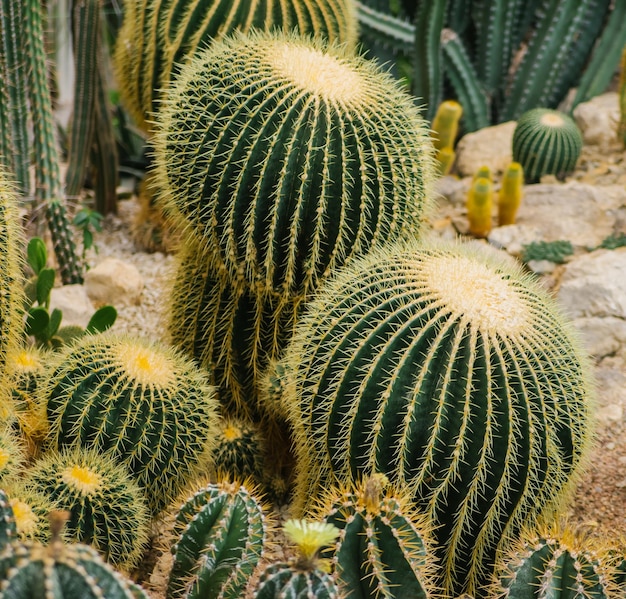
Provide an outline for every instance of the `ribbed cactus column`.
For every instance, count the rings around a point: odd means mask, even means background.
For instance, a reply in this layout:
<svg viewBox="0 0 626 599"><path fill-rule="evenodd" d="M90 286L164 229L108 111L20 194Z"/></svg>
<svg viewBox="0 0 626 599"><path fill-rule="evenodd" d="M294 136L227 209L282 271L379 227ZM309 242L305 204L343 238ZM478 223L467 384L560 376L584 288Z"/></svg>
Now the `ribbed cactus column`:
<svg viewBox="0 0 626 599"><path fill-rule="evenodd" d="M353 0L126 0L124 22L118 37L115 56L116 73L122 89L124 99L139 125L148 132L153 113L158 109L159 95L175 77L177 66L183 63L199 49L208 47L213 40L220 39L235 31L249 32L252 28L268 31L272 29L297 30L303 35L318 36L353 48L357 39L357 19Z"/></svg>
<svg viewBox="0 0 626 599"><path fill-rule="evenodd" d="M444 592L480 594L501 540L535 518L548 506L559 503L577 477L588 453L593 422L592 397L587 361L572 330L543 289L511 261L471 245L434 243L391 245L346 267L310 301L284 358L286 379L281 400L294 430L298 466L296 502L302 509L334 481L346 482L374 472L384 472L392 482L409 484L416 505L432 520Z"/></svg>

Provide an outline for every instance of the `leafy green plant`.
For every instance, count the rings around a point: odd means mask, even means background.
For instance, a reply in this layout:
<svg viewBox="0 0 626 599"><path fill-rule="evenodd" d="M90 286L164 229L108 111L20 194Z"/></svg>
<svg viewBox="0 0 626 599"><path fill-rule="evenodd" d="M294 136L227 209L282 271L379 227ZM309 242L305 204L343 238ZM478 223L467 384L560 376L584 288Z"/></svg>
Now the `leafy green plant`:
<svg viewBox="0 0 626 599"><path fill-rule="evenodd" d="M619 233L617 234L611 235L605 238L598 247L597 249L601 248L604 249L614 249L626 246L626 233Z"/></svg>
<svg viewBox="0 0 626 599"><path fill-rule="evenodd" d="M521 258L523 262L527 263L533 260L547 260L559 264L564 263L566 258L574 253L573 247L570 241L566 240L558 240L550 242L542 241L533 242L523 246Z"/></svg>
<svg viewBox="0 0 626 599"><path fill-rule="evenodd" d="M83 206L74 216L73 223L78 229L82 231L83 241L83 248L82 257L85 261L86 254L89 249L93 248L97 255L98 247L94 242L94 232L102 232L102 225L103 215L96 210L92 209L87 206Z"/></svg>
<svg viewBox="0 0 626 599"><path fill-rule="evenodd" d="M62 311L55 307L50 313L50 303L51 293L55 283L56 273L54 269L47 266L47 252L46 245L40 237L34 237L29 242L27 248L27 261L33 273L25 287L27 316L25 326L25 334L34 338L36 345L40 347L58 348L63 345L86 334L103 332L113 325L117 317L117 310L112 306L108 305L100 307L91 317L85 329L75 325L61 326L62 318Z"/></svg>

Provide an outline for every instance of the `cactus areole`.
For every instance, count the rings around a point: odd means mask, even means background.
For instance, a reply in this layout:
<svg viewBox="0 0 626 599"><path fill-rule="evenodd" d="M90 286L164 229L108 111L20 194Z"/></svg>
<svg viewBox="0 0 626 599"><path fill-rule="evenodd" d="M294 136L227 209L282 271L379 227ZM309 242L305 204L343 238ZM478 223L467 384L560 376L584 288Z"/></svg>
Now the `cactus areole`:
<svg viewBox="0 0 626 599"><path fill-rule="evenodd" d="M533 522L543 510L558 503L578 473L589 446L592 406L587 362L571 330L545 292L515 265L467 244L416 245L390 247L350 265L320 290L300 322L285 359L289 378L282 401L294 428L298 463L297 502L304 508L333 481L353 480L375 471L386 473L391 481L409 485L416 505L432 519L444 591L476 594L487 580L499 542L526 522Z"/></svg>

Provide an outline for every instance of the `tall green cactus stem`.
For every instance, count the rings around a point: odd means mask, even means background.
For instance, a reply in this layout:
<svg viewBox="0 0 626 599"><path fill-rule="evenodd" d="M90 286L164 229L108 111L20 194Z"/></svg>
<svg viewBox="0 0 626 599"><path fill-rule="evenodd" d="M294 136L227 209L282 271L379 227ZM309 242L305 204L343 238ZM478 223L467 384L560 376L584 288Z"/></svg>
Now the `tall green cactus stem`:
<svg viewBox="0 0 626 599"><path fill-rule="evenodd" d="M445 20L448 0L434 0L419 3L415 19L413 90L419 101L425 105L424 117L429 122L433 121L437 108L441 102L443 86L442 53L440 40Z"/></svg>
<svg viewBox="0 0 626 599"><path fill-rule="evenodd" d="M149 514L143 491L130 476L125 466L117 462L111 454L101 454L99 450L78 447L61 452L48 451L29 469L24 478L24 482L27 486L37 490L70 514L66 529L69 537L97 549L109 563L125 570L131 570L137 563L147 545Z"/></svg>
<svg viewBox="0 0 626 599"><path fill-rule="evenodd" d="M521 204L523 193L524 174L522 165L517 162L512 162L507 166L502 177L501 186L498 195L498 226L514 224L517 212Z"/></svg>
<svg viewBox="0 0 626 599"><path fill-rule="evenodd" d="M196 469L210 464L210 452L214 444L217 422L217 408L214 390L208 383L206 374L191 360L163 344L122 335L93 335L83 337L58 355L50 366L41 397L46 403L50 427L49 442L56 449L76 446L93 447L101 451L109 450L126 465L146 492L150 508L157 513L178 493Z"/></svg>
<svg viewBox="0 0 626 599"><path fill-rule="evenodd" d="M354 48L357 37L357 19L353 0L159 0L126 0L125 5L126 14L118 38L115 56L116 72L123 96L133 117L146 132L150 132L153 115L157 110L161 93L175 79L177 67L187 61L197 50L209 47L213 42L237 31L247 33L255 29L266 31L278 29L286 31L297 30L301 35L321 37Z"/></svg>
<svg viewBox="0 0 626 599"><path fill-rule="evenodd" d="M262 573L253 595L253 599L297 599L305 596L310 599L339 599L342 595L331 577L325 570L325 564L318 556L319 550L323 547L332 543L340 532L336 527L327 523L313 522L305 520L288 520L284 526L285 535L297 545L298 556L291 562L285 563L276 563L268 566Z"/></svg>
<svg viewBox="0 0 626 599"><path fill-rule="evenodd" d="M8 496L4 490L0 488L0 554L3 552L7 545L17 540L17 527L13 510L10 504Z"/></svg>
<svg viewBox="0 0 626 599"><path fill-rule="evenodd" d="M593 424L593 397L589 363L568 321L561 316L552 298L517 264L469 243L392 244L346 267L310 301L284 358L286 380L282 403L293 428L297 465L296 509L304 509L335 481L353 481L374 472L386 473L392 483L409 485L416 505L432 521L443 590L455 596L462 592L477 593L489 577L489 567L499 546L527 522L532 523L544 509L563 500L577 480L589 454Z"/></svg>
<svg viewBox="0 0 626 599"><path fill-rule="evenodd" d="M574 170L582 149L583 141L582 135L578 127L571 117L556 110L537 108L524 113L518 120L512 137L512 149L513 161L521 163L527 183L538 183L544 174L553 174L560 177Z"/></svg>
<svg viewBox="0 0 626 599"><path fill-rule="evenodd" d="M394 599L400 587L404 596L422 599L433 596L434 590L431 580L434 558L427 544L429 528L424 517L411 508L410 493L389 487L386 475L374 474L358 483L342 490L329 490L318 514L341 531L333 550L322 551L321 555L331 557L338 584L346 595L366 599Z"/></svg>
<svg viewBox="0 0 626 599"><path fill-rule="evenodd" d="M469 226L469 233L476 237L487 237L492 228L493 194L493 184L490 179L483 177L478 177L473 180L467 195L466 203Z"/></svg>
<svg viewBox="0 0 626 599"><path fill-rule="evenodd" d="M235 599L242 596L244 588L263 554L268 532L267 506L262 504L259 493L251 483L225 482L204 484L182 503L174 515L172 534L174 543L171 549L174 559L170 573L166 595L167 599L214 599L218 598Z"/></svg>
<svg viewBox="0 0 626 599"><path fill-rule="evenodd" d="M426 128L412 100L392 78L366 59L350 55L345 48L294 35L254 33L249 36L239 35L214 43L208 51L197 54L182 72L166 96L160 113L155 148L161 203L172 217L203 239L216 267L223 269L232 280L243 280L256 293L270 293L279 299L302 298L315 289L319 281L351 257L368 251L372 246L402 236L415 236L422 225L433 168L432 149Z"/></svg>
<svg viewBox="0 0 626 599"><path fill-rule="evenodd" d="M620 118L618 128L618 139L620 139L626 148L626 46L625 44L622 54L620 69L619 89L618 87L619 96Z"/></svg>
<svg viewBox="0 0 626 599"><path fill-rule="evenodd" d="M458 132L459 121L463 112L462 106L457 102L453 100L447 100L438 105L432 125L432 130L433 144L436 150L440 150L444 148L454 149L455 142Z"/></svg>
<svg viewBox="0 0 626 599"><path fill-rule="evenodd" d="M137 585L124 577L103 561L96 551L91 547L76 543L67 545L62 542L58 530L63 525L56 522L59 512L54 512L52 526L55 532L49 546L32 543L14 544L8 545L0 554L0 596L15 599L27 599L35 597L50 599L83 599L101 597L108 599L149 599L148 595Z"/></svg>
<svg viewBox="0 0 626 599"><path fill-rule="evenodd" d="M36 157L35 164L35 196L46 208L46 216L59 266L62 281L67 284L82 283L82 266L77 256L72 234L62 198L58 151L56 145L49 87L46 69L47 59L44 47L44 31L42 23L42 4L37 0L27 0L24 4L23 34L26 51L24 55L28 60L27 69L33 127L33 150Z"/></svg>
<svg viewBox="0 0 626 599"><path fill-rule="evenodd" d="M505 555L500 557L496 570L498 582L493 589L494 595L508 599L517 599L553 597L560 599L575 599L583 597L590 599L607 599L614 596L616 588L611 559L605 559L598 551L594 550L592 542L568 528L566 524L560 523L548 525L544 523L536 529L525 530Z"/></svg>

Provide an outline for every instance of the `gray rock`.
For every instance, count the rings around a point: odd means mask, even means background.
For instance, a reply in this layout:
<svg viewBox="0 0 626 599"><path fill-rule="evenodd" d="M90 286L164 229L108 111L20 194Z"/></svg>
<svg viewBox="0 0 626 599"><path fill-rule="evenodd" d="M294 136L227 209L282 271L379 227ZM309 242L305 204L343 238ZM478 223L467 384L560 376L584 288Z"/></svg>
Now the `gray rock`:
<svg viewBox="0 0 626 599"><path fill-rule="evenodd" d="M584 317L575 319L573 323L576 329L580 332L584 346L588 352L594 359L599 360L607 356L613 355L617 353L622 345L626 343L626 321L615 317Z"/></svg>
<svg viewBox="0 0 626 599"><path fill-rule="evenodd" d="M620 118L618 92L607 92L607 93L597 96L586 102L578 104L573 112L573 116L583 135L583 139L585 144L605 145L614 143L617 137L617 126Z"/></svg>
<svg viewBox="0 0 626 599"><path fill-rule="evenodd" d="M456 148L457 157L456 162L456 169L461 176L473 176L478 168L488 165L494 176L503 172L512 161L512 151L511 147L513 132L516 125L515 120L486 128L464 135L459 141Z"/></svg>
<svg viewBox="0 0 626 599"><path fill-rule="evenodd" d="M50 295L50 314L55 308L62 311L62 319L61 326L72 325L77 325L82 327L86 327L95 310L94 306L90 300L83 285L76 284L74 285L67 285L53 288Z"/></svg>
<svg viewBox="0 0 626 599"><path fill-rule="evenodd" d="M85 274L84 284L88 295L95 305L100 306L109 304L114 306L135 305L139 304L144 286L144 281L139 271L134 265L115 258L106 258Z"/></svg>

